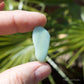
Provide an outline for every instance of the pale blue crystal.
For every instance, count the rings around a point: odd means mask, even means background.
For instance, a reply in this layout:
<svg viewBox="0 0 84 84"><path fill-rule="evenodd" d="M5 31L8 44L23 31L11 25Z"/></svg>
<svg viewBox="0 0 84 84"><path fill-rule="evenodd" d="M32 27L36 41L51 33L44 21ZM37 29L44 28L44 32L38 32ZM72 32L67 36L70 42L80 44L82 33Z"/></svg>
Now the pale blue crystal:
<svg viewBox="0 0 84 84"><path fill-rule="evenodd" d="M38 26L40 27L36 27L33 31L33 35L32 36L34 37L32 37L35 49L35 55L38 61L39 60L40 62L44 62L46 58L48 52L50 40L50 36L47 30L42 27Z"/></svg>

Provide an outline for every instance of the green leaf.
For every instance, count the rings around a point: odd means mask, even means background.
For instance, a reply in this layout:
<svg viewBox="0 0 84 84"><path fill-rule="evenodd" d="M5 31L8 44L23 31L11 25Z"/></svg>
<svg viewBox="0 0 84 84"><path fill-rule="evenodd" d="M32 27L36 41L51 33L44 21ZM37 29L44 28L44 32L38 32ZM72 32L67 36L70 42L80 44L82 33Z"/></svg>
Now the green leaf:
<svg viewBox="0 0 84 84"><path fill-rule="evenodd" d="M67 68L69 68L73 63L81 54L84 50L84 47L83 47L73 56L72 57L70 60L68 65Z"/></svg>
<svg viewBox="0 0 84 84"><path fill-rule="evenodd" d="M48 77L51 84L56 84L56 83L53 78L52 75L48 75L50 76Z"/></svg>
<svg viewBox="0 0 84 84"><path fill-rule="evenodd" d="M84 77L84 53L82 56L82 60L83 68L83 79Z"/></svg>

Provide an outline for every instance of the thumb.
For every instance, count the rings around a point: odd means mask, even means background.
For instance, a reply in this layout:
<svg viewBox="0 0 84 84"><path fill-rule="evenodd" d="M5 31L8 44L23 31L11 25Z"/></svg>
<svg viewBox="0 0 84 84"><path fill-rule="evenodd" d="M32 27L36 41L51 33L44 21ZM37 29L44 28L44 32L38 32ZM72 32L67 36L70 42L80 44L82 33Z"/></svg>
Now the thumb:
<svg viewBox="0 0 84 84"><path fill-rule="evenodd" d="M0 74L0 84L36 84L40 81L47 77L51 72L51 70L50 66L46 63L35 62L31 62L29 63L23 64L15 67L7 70Z"/></svg>

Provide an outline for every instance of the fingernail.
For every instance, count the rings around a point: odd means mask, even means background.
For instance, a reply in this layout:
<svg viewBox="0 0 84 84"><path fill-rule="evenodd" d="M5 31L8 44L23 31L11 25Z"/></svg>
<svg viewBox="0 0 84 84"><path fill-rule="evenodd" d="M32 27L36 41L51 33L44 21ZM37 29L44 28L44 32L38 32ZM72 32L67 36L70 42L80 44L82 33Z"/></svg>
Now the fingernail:
<svg viewBox="0 0 84 84"><path fill-rule="evenodd" d="M48 76L51 72L51 67L47 64L45 64L41 66L35 71L35 75L37 82L38 82L42 80Z"/></svg>

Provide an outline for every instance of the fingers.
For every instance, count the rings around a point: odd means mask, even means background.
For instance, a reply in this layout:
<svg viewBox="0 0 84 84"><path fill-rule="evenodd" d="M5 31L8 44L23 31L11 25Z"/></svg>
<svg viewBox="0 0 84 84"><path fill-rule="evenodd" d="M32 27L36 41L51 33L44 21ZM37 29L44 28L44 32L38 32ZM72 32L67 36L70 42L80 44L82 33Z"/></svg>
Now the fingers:
<svg viewBox="0 0 84 84"><path fill-rule="evenodd" d="M51 72L51 69L49 65L45 63L35 62L32 62L28 63L15 67L8 70L0 74L0 84L36 84L40 81L47 77Z"/></svg>
<svg viewBox="0 0 84 84"><path fill-rule="evenodd" d="M0 3L3 1L5 0L0 0Z"/></svg>
<svg viewBox="0 0 84 84"><path fill-rule="evenodd" d="M0 0L0 11L4 9L5 5L3 1L2 3L3 0Z"/></svg>
<svg viewBox="0 0 84 84"><path fill-rule="evenodd" d="M20 11L1 11L0 14L0 35L13 34L18 32L22 33L31 31L35 28L33 27L40 26L44 26L46 23L46 18L43 14L35 12Z"/></svg>

